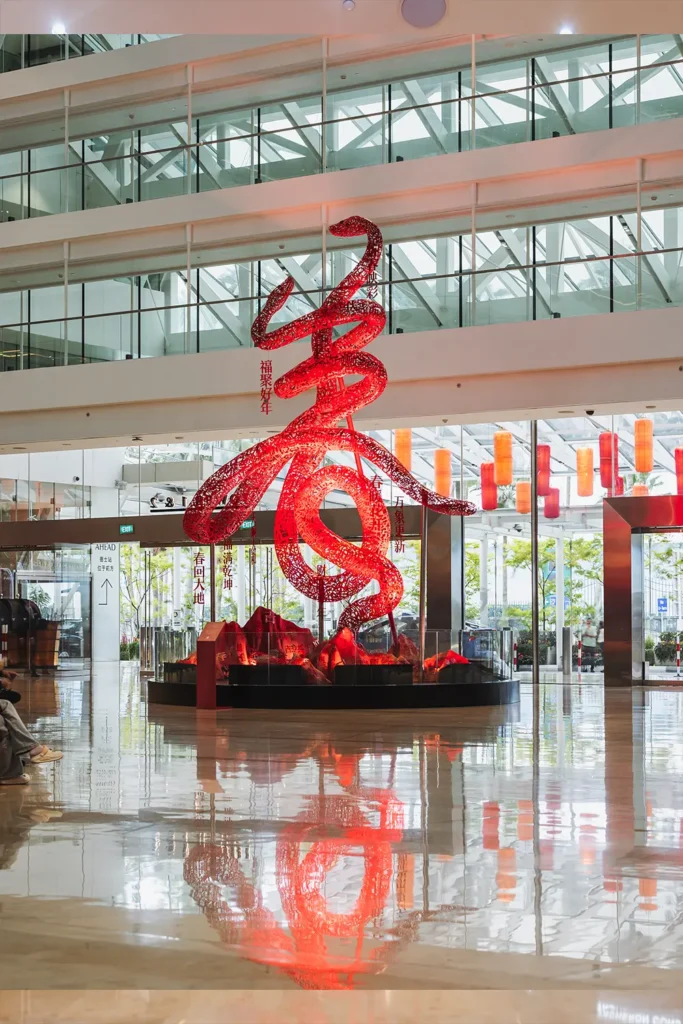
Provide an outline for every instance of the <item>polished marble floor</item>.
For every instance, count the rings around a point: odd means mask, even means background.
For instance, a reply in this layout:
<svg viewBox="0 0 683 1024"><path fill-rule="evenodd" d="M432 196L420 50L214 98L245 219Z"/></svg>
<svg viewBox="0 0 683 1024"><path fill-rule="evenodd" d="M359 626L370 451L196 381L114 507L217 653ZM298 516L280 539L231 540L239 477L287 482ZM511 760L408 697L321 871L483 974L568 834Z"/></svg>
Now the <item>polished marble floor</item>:
<svg viewBox="0 0 683 1024"><path fill-rule="evenodd" d="M130 667L100 666L91 677L26 683L20 712L40 739L65 750L63 763L32 769L31 787L0 790L0 1023L151 1022L351 1021L576 1022L683 1024L683 688L604 690L596 682L523 686L521 704L508 708L421 712L200 712L146 706L144 685Z"/></svg>

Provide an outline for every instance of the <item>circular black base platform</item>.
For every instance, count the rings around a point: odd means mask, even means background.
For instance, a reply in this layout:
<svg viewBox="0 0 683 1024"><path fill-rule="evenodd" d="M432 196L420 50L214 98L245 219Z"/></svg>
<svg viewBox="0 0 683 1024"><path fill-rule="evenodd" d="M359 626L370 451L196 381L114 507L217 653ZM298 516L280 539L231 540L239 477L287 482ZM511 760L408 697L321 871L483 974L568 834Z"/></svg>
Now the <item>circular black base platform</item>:
<svg viewBox="0 0 683 1024"><path fill-rule="evenodd" d="M517 703L519 699L519 682L515 680L447 683L412 685L345 685L337 684L326 686L304 685L217 685L217 707L222 708L243 708L317 710L386 709L485 706L496 706ZM191 683L169 683L150 681L148 685L148 700L150 704L156 704L195 707L196 703L196 686Z"/></svg>

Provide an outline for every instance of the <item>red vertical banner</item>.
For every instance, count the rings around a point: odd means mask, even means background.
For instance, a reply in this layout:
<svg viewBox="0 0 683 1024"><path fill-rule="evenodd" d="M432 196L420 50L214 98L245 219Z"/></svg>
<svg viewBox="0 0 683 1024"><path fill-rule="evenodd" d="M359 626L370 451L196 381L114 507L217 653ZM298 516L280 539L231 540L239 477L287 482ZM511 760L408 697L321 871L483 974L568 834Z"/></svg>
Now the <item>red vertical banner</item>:
<svg viewBox="0 0 683 1024"><path fill-rule="evenodd" d="M223 584L223 591L233 589L233 548L232 543L223 546L222 564Z"/></svg>
<svg viewBox="0 0 683 1024"><path fill-rule="evenodd" d="M260 384L261 406L261 412L267 415L270 413L273 388L273 368L271 360L262 360L260 367Z"/></svg>
<svg viewBox="0 0 683 1024"><path fill-rule="evenodd" d="M394 517L395 532L394 549L394 553L401 553L405 551L405 541L404 543L405 529L404 504L403 498L399 497L396 503Z"/></svg>
<svg viewBox="0 0 683 1024"><path fill-rule="evenodd" d="M193 579L194 577L193 603L197 605L205 605L205 557L201 549L195 557L194 562Z"/></svg>

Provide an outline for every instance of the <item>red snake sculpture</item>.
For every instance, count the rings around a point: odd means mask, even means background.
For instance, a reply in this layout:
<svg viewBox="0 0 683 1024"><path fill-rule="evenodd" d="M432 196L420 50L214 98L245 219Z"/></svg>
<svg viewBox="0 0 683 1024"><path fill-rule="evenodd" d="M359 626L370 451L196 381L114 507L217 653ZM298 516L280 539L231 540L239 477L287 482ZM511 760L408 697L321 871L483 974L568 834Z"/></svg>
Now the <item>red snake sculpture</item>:
<svg viewBox="0 0 683 1024"><path fill-rule="evenodd" d="M389 515L375 484L363 474L361 458L388 476L406 495L433 510L450 515L472 515L477 509L470 503L444 497L423 487L383 445L353 429L352 415L379 397L387 385L385 365L363 349L383 331L387 315L376 301L352 298L360 288L372 281L383 250L382 235L376 225L361 217L351 217L329 228L334 236L346 238L367 235L366 251L357 265L326 298L320 308L268 333L270 322L292 293L295 283L291 275L271 293L252 327L252 338L258 349L276 349L311 336L312 355L274 382L274 394L281 399L292 398L315 386L317 399L312 407L293 420L279 435L263 440L216 471L195 495L183 518L187 537L201 544L221 543L231 536L253 512L282 468L290 462L275 515L274 542L282 572L298 591L313 599L334 602L350 599L375 579L380 591L351 603L340 616L339 627L356 630L365 622L391 613L400 601L404 590L400 572L386 556L392 536ZM335 534L321 521L319 510L323 499L334 490L346 491L355 501L364 529L360 548ZM336 575L320 576L304 559L299 543L300 537L312 550L343 570ZM349 452L356 457L356 469L322 465L329 451ZM354 323L347 332L334 337L334 328ZM362 379L345 386L347 375ZM225 507L213 514L229 494ZM337 426L345 418L347 428Z"/></svg>

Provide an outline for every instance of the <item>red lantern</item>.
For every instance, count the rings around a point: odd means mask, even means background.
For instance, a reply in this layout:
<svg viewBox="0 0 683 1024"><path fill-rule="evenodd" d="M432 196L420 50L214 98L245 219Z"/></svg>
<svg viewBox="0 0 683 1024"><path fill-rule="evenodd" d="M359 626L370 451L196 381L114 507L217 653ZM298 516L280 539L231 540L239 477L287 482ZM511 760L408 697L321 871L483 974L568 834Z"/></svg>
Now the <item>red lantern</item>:
<svg viewBox="0 0 683 1024"><path fill-rule="evenodd" d="M623 496L625 492L625 488L624 479L622 476L616 476L615 496Z"/></svg>
<svg viewBox="0 0 683 1024"><path fill-rule="evenodd" d="M482 463L480 468L481 480L482 510L491 511L497 509L498 505L498 491L495 482L495 468L494 463Z"/></svg>
<svg viewBox="0 0 683 1024"><path fill-rule="evenodd" d="M576 455L577 483L577 492L579 497L588 497L593 495L594 487L594 471L593 450L590 448L577 448Z"/></svg>
<svg viewBox="0 0 683 1024"><path fill-rule="evenodd" d="M513 476L513 459L512 450L513 438L511 433L507 431L496 431L493 438L495 475L495 482L497 486L507 486L512 484Z"/></svg>
<svg viewBox="0 0 683 1024"><path fill-rule="evenodd" d="M648 485L644 484L634 484L632 490L632 496L636 497L649 496L649 489Z"/></svg>
<svg viewBox="0 0 683 1024"><path fill-rule="evenodd" d="M545 497L549 494L550 488L550 462L551 452L550 445L545 444L537 445L537 465L538 497Z"/></svg>
<svg viewBox="0 0 683 1024"><path fill-rule="evenodd" d="M531 482L521 482L516 485L516 510L518 514L526 515L530 513L531 509Z"/></svg>
<svg viewBox="0 0 683 1024"><path fill-rule="evenodd" d="M674 452L675 460L675 467L677 486L677 495L683 495L683 448L676 448Z"/></svg>
<svg viewBox="0 0 683 1024"><path fill-rule="evenodd" d="M560 512L560 493L559 488L550 488L548 494L545 498L544 507L544 517L548 519L554 519L559 518Z"/></svg>
<svg viewBox="0 0 683 1024"><path fill-rule="evenodd" d="M607 490L611 491L618 476L618 436L610 431L606 431L599 434L600 472L601 486Z"/></svg>

